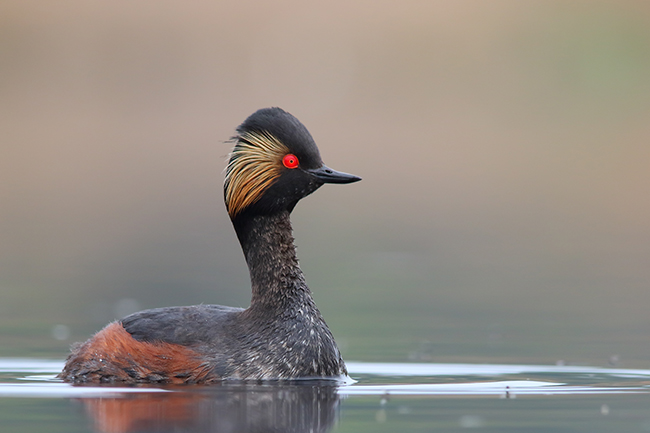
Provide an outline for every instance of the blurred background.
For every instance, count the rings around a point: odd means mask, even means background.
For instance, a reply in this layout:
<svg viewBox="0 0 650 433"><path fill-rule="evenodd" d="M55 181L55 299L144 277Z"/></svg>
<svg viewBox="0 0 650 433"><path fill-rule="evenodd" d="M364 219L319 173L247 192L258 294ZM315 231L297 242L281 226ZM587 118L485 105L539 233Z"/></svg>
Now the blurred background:
<svg viewBox="0 0 650 433"><path fill-rule="evenodd" d="M293 215L299 257L318 304L348 360L383 361L555 363L649 367L650 356L650 3L642 1L372 1L112 2L4 0L0 7L0 356L65 357L71 342L84 340L109 322L139 309L199 303L247 306L250 298L247 269L222 201L223 170L234 128L259 107L280 106L295 115L310 129L328 166L364 177L361 183L345 186L328 185L299 204Z"/></svg>

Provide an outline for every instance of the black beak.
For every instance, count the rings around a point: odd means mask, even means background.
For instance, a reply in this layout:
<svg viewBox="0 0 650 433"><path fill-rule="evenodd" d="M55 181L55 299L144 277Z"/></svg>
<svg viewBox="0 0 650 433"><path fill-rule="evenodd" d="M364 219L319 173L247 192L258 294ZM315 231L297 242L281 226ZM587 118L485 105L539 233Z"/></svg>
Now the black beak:
<svg viewBox="0 0 650 433"><path fill-rule="evenodd" d="M309 169L305 171L324 183L331 183L344 184L356 182L361 180L361 178L357 176L341 172L336 171L324 165L320 167L315 169Z"/></svg>

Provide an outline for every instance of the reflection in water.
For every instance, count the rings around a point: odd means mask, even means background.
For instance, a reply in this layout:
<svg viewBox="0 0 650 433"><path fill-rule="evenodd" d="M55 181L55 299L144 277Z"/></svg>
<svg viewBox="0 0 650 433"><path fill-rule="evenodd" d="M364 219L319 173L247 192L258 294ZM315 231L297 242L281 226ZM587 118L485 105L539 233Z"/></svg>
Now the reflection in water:
<svg viewBox="0 0 650 433"><path fill-rule="evenodd" d="M330 430L336 420L338 411L337 386L317 384L289 385L227 386L193 389L187 391L159 394L131 394L117 398L91 398L82 400L88 414L93 420L96 431L104 433L148 432L324 432Z"/></svg>

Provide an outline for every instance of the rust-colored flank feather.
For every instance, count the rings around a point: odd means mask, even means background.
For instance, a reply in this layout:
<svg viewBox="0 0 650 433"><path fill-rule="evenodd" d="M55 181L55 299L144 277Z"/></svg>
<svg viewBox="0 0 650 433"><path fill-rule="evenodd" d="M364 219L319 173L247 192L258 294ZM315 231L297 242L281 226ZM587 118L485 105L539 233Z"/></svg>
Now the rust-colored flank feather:
<svg viewBox="0 0 650 433"><path fill-rule="evenodd" d="M280 141L268 132L246 132L237 137L238 142L231 153L226 171L225 182L225 201L229 215L233 217L250 205L256 202L273 182L281 175L283 167L281 162L283 156L289 153L289 149Z"/></svg>
<svg viewBox="0 0 650 433"><path fill-rule="evenodd" d="M134 339L124 328L120 322L115 322L108 325L91 339L74 349L68 360L66 367L60 376L64 379L73 379L77 382L133 382L190 383L205 382L210 372L201 359L200 354L185 346L162 342L142 342Z"/></svg>

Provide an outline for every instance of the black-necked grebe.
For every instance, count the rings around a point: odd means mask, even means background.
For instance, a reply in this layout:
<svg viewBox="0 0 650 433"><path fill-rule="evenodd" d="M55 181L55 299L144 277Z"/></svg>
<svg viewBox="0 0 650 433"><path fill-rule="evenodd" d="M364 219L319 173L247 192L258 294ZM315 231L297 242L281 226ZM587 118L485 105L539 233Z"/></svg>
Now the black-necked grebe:
<svg viewBox="0 0 650 433"><path fill-rule="evenodd" d="M268 108L256 111L238 127L234 147L227 166L224 188L225 203L249 267L252 289L251 305L246 309L213 305L158 308L139 312L110 324L87 341L74 347L59 378L72 382L116 382L209 383L229 379L252 380L305 378L336 378L348 373L333 337L315 304L298 263L293 242L290 214L298 201L326 183L351 183L361 179L356 176L335 171L324 165L314 140L304 125L293 116L279 108Z"/></svg>

